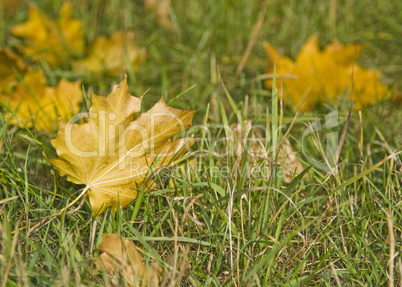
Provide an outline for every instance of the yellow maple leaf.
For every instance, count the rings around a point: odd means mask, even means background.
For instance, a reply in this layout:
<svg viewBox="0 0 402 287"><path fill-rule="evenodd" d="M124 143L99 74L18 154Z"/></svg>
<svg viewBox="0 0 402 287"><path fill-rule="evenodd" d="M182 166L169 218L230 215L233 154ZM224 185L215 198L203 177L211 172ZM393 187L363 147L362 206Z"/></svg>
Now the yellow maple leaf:
<svg viewBox="0 0 402 287"><path fill-rule="evenodd" d="M86 186L82 194L88 192L90 202L95 214L102 213L107 207L111 206L115 208L119 205L123 207L136 199L139 188L148 183L147 178L148 173L165 165L169 164L172 160L186 152L193 142L192 137L173 140L169 138L190 127L195 111L174 109L166 105L163 98L148 111L139 115L141 106L141 98L132 97L128 92L126 77L107 97L92 95L92 103L86 123L80 124L60 122L60 127L56 138L51 141L56 150L59 157L54 159L49 159L50 163L58 170L61 176L67 176L67 180L77 184L82 184Z"/></svg>
<svg viewBox="0 0 402 287"><path fill-rule="evenodd" d="M103 252L97 257L92 258L95 262L97 270L106 272L114 277L119 275L123 277L126 283L130 286L159 286L160 278L157 264L152 264L148 270L143 262L143 258L137 249L136 245L130 240L124 239L118 234L103 234L101 243L97 246L96 250Z"/></svg>
<svg viewBox="0 0 402 287"><path fill-rule="evenodd" d="M130 65L133 70L136 70L141 62L145 59L145 49L139 47L134 44L134 33L131 31L127 32L116 32L109 38L104 37L102 36L98 37L89 49L89 54L87 58L74 62L72 66L73 70L86 73L88 72L97 73L103 73L112 75L116 75L130 70Z"/></svg>
<svg viewBox="0 0 402 287"><path fill-rule="evenodd" d="M0 48L0 92L4 90L8 90L9 89L8 85L13 82L17 79L15 72L20 73L24 72L26 69L26 65L22 58L11 50L7 48Z"/></svg>
<svg viewBox="0 0 402 287"><path fill-rule="evenodd" d="M49 19L44 15L35 7L30 8L28 19L26 22L16 25L11 30L12 34L26 39L26 43L19 48L20 51L36 60L44 59L49 63L53 65L59 64L72 57L83 53L84 46L82 28L82 21L72 18L73 8L69 3L64 3L61 9L59 18L55 21Z"/></svg>
<svg viewBox="0 0 402 287"><path fill-rule="evenodd" d="M379 80L381 73L371 70L363 69L354 62L361 52L363 47L362 45L342 45L336 39L322 51L318 48L318 40L317 36L311 36L304 45L294 61L287 57L280 55L273 46L268 43L264 44L266 51L272 62L276 60L277 69L276 73L279 86L283 85L286 90L284 97L286 103L290 103L285 95L288 94L291 101L297 110L310 111L314 105L320 102L326 102L342 96L342 94L347 88L352 92L352 82L354 86L355 108L361 108L363 104L374 103L383 98L389 96L387 89ZM268 88L272 88L272 80L265 81L265 84ZM268 72L273 74L273 66ZM366 81L371 81L368 85Z"/></svg>
<svg viewBox="0 0 402 287"><path fill-rule="evenodd" d="M81 100L81 90L79 81L71 82L63 79L58 83L57 87L52 87L46 86L46 80L42 71L35 71L29 70L25 76L23 82L17 84L13 93L9 94L0 94L0 100L10 107L23 122L29 127L33 127L37 130L52 132L57 129L57 119L60 117L65 120L69 120L72 114L79 110L79 104ZM13 123L19 123L15 118Z"/></svg>

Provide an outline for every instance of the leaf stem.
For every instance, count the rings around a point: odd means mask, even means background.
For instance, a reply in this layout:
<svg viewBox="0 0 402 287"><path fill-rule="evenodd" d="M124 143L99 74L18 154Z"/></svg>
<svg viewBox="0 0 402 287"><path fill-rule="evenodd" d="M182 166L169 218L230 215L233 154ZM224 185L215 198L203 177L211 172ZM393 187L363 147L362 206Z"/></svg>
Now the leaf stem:
<svg viewBox="0 0 402 287"><path fill-rule="evenodd" d="M88 186L86 186L80 194L79 196L66 206L57 212L49 216L47 216L40 221L40 222L35 225L27 232L27 236L28 236L35 231L44 224L45 224L45 222L49 223L55 218L60 215L73 205L82 197L86 194L90 187ZM25 228L27 227L23 227L22 229Z"/></svg>

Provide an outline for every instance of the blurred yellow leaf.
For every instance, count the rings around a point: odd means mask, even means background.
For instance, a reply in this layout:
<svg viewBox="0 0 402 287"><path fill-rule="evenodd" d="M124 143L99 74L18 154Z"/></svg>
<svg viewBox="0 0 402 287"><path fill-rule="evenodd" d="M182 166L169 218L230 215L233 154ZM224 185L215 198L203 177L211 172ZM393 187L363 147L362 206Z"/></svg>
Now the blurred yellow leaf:
<svg viewBox="0 0 402 287"><path fill-rule="evenodd" d="M89 53L88 57L82 60L79 60L73 63L73 70L79 71L85 73L89 72L96 73L103 73L112 75L116 75L130 70L131 69L136 70L141 62L145 59L145 49L139 47L134 44L134 33L130 31L128 32L116 32L109 38L104 37L102 36L98 37L89 49Z"/></svg>
<svg viewBox="0 0 402 287"><path fill-rule="evenodd" d="M91 259L95 260L96 267L99 271L103 271L112 276L112 282L117 283L115 282L116 277L120 277L124 278L124 283L128 286L159 286L160 280L158 270L158 266L154 264L148 268L143 264L143 258L137 249L136 245L130 240L124 239L118 234L103 234L101 243L97 246L96 250L103 252L97 257Z"/></svg>
<svg viewBox="0 0 402 287"><path fill-rule="evenodd" d="M14 35L25 39L26 43L19 48L22 53L31 57L36 60L44 59L49 63L53 65L64 63L65 61L74 56L77 56L83 53L84 46L82 28L82 21L72 18L73 8L69 3L64 3L60 11L60 15L58 19L54 21L49 19L44 15L35 7L31 7L29 13L27 22L16 25L11 30Z"/></svg>
<svg viewBox="0 0 402 287"><path fill-rule="evenodd" d="M41 71L34 71L30 70L25 76L23 82L17 84L13 93L0 95L0 100L9 106L11 110L15 111L16 115L29 127L33 127L37 130L52 132L57 129L57 119L60 117L65 120L69 120L72 114L79 110L79 104L81 100L81 91L79 82L70 82L64 79L61 80L56 87L52 87L46 86L46 81L45 77ZM13 123L19 123L15 118Z"/></svg>
<svg viewBox="0 0 402 287"><path fill-rule="evenodd" d="M190 127L195 111L174 109L166 105L163 98L148 111L140 114L142 99L133 97L128 93L127 79L125 79L106 97L92 95L92 103L87 122L83 124L66 123L62 121L56 138L51 141L57 152L59 158L48 159L61 176L67 176L67 180L77 184L82 184L86 186L82 194L88 193L91 205L95 215L102 213L108 207L124 207L137 198L139 188L149 185L147 174L169 164L178 156L184 154L194 141L191 137L172 140L170 138Z"/></svg>
<svg viewBox="0 0 402 287"><path fill-rule="evenodd" d="M276 72L278 88L283 87L284 91L283 95L286 103L289 103L286 94L288 94L291 101L297 110L301 110L306 111L311 110L314 105L320 102L326 102L342 96L343 92L347 89L352 92L352 82L354 86L353 95L356 109L361 108L364 104L374 103L385 97L390 95L385 85L381 84L379 80L381 75L380 72L362 68L354 62L361 52L363 47L362 45L342 45L336 39L322 51L319 49L317 36L311 36L304 45L294 61L287 57L280 55L273 46L268 43L264 44L265 49L272 62L276 61ZM267 88L272 88L272 79L265 82ZM273 74L273 64L268 73Z"/></svg>
<svg viewBox="0 0 402 287"><path fill-rule="evenodd" d="M23 73L26 69L26 65L22 58L11 50L7 48L0 48L0 92L5 91L9 89L8 85L13 82L17 80L16 73Z"/></svg>

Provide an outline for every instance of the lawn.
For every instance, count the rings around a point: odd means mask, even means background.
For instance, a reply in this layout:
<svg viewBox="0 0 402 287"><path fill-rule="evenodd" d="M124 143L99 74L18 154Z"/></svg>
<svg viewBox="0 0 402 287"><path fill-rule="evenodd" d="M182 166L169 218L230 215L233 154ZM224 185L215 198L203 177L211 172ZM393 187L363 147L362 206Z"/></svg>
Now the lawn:
<svg viewBox="0 0 402 287"><path fill-rule="evenodd" d="M134 286L118 269L113 276L96 268L93 261L101 252L96 249L105 234L116 234L135 243L148 271L157 265L159 286L402 286L402 175L402 108L402 2L397 0L255 1L194 1L172 0L169 7L158 11L144 7L144 1L116 0L70 1L74 19L82 21L83 46L90 47L100 36L111 37L116 31L133 31L136 48L139 54L135 65L128 65L129 59L110 59L113 70L90 71L86 68L75 68L86 59L82 53L65 54L50 58L20 50L27 41L14 33L15 27L28 19L30 5L37 7L41 14L56 22L65 0L6 1L0 7L0 46L20 55L27 67L23 69L12 68L12 82L2 84L10 64L3 59L4 50L0 51L0 177L0 283L5 286ZM179 135L193 135L195 143L176 163L149 175L149 185L133 186L139 198L124 207L110 208L98 216L87 195L82 193L85 185L75 184L64 178L46 158L57 158L56 147L51 142L57 135L57 120L52 109L46 110L47 120L18 114L29 102L26 98L13 107L8 101L20 88L40 102L47 94L60 93L59 82L68 81L68 91L81 88L77 101L78 110L86 113L91 105L91 93L107 96L126 75L130 95L143 98L140 107L146 113L162 96L168 105L183 110L196 110L191 128ZM286 104L287 90L275 73L271 74L272 64L264 48L264 42L269 42L283 55L295 60L306 41L315 34L322 50L335 38L342 44L362 44L364 48L354 65L382 72L381 82L389 89L390 97L362 107L350 109L354 89L346 89L334 99L320 102L310 110L298 112L293 104ZM24 76L28 71L43 72L43 83L37 73L30 82ZM32 27L29 37L39 37L38 27ZM270 88L265 81L274 78L276 88ZM65 28L73 34L74 25L71 21ZM117 40L110 45L110 56L117 45ZM53 44L46 37L45 44L51 49ZM126 40L124 50L130 49Z"/></svg>

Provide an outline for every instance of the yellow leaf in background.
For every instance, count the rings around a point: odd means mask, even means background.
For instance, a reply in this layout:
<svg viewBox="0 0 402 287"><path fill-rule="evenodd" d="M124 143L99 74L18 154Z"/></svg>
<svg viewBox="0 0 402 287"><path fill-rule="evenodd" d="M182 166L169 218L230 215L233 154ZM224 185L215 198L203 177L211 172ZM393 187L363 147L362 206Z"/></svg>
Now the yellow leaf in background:
<svg viewBox="0 0 402 287"><path fill-rule="evenodd" d="M52 132L57 129L57 119L60 117L65 120L69 120L71 116L79 110L79 104L81 100L81 93L80 82L70 82L64 79L61 80L56 87L52 87L46 86L46 81L45 77L41 71L34 71L30 70L25 76L23 82L17 84L14 92L10 94L4 94L0 95L0 100L10 107L23 122L29 127L34 127L36 130ZM15 118L13 123L19 123Z"/></svg>
<svg viewBox="0 0 402 287"><path fill-rule="evenodd" d="M380 83L379 79L381 74L379 72L362 68L355 63L355 61L362 51L363 45L342 45L336 39L322 51L318 48L318 40L317 36L311 36L306 42L297 56L294 62L287 57L280 55L273 46L268 43L263 44L272 63L276 60L277 69L276 72L278 88L283 87L283 96L287 104L291 101L297 110L308 111L312 109L314 105L320 102L327 102L338 97L342 97L345 90L352 91L352 80L353 78L355 108L358 109L367 104L372 104L384 98L389 96L386 86ZM272 80L265 81L265 84L268 88L272 88ZM271 69L267 72L273 74L273 63Z"/></svg>
<svg viewBox="0 0 402 287"><path fill-rule="evenodd" d="M355 61L360 55L364 47L362 44L350 44L342 45L339 41L335 39L330 44L325 47L323 54L327 57L333 58L336 63L341 65L348 66L352 65ZM314 41L317 41L317 39L315 36L316 40Z"/></svg>
<svg viewBox="0 0 402 287"><path fill-rule="evenodd" d="M136 245L130 240L124 239L118 234L103 234L101 243L97 246L96 250L103 252L97 257L92 258L95 262L97 270L106 272L110 275L114 277L122 276L124 278L126 286L159 286L160 279L157 264L152 264L148 269L143 262L143 258L137 249ZM113 283L115 278L111 278Z"/></svg>
<svg viewBox="0 0 402 287"><path fill-rule="evenodd" d="M101 36L97 38L93 44L89 49L89 54L87 58L74 62L72 68L77 71L85 73L91 72L94 73L103 73L113 75L118 75L128 71L131 69L136 70L140 64L145 58L145 49L139 47L134 44L134 33L130 31L126 33L122 32L116 32L109 38Z"/></svg>
<svg viewBox="0 0 402 287"><path fill-rule="evenodd" d="M13 82L17 80L16 72L19 73L23 73L26 69L26 65L22 58L11 50L7 48L0 48L0 91L6 91L9 89L8 85Z"/></svg>
<svg viewBox="0 0 402 287"><path fill-rule="evenodd" d="M380 80L381 76L381 72L369 69L364 69L357 65L353 67L349 67L349 73L353 75L355 107L356 109L360 109L364 106L377 103L385 97L390 97L390 93L385 85L381 84Z"/></svg>
<svg viewBox="0 0 402 287"><path fill-rule="evenodd" d="M290 74L294 68L295 65L291 59L278 53L276 49L270 44L267 42L265 42L264 45L266 52L271 60L272 63L276 62L276 70L277 76L281 75L284 77L288 74ZM272 71L273 73L273 68Z"/></svg>
<svg viewBox="0 0 402 287"><path fill-rule="evenodd" d="M311 70L306 69L295 63L288 57L280 55L273 46L268 43L264 43L265 49L272 62L276 61L276 68L277 86L280 91L283 87L283 96L287 104L288 103L286 95L288 93L292 102L296 107L297 109L301 109L301 104L303 104L302 110L310 110L312 106L319 101L319 93L320 88L317 84L306 86L306 83L315 83L314 76ZM272 80L265 81L265 83L268 88L272 88ZM267 72L273 75L273 68ZM311 49L311 45L307 45L307 49ZM306 100L307 96L309 100Z"/></svg>
<svg viewBox="0 0 402 287"><path fill-rule="evenodd" d="M35 7L31 7L29 13L27 22L22 23L14 26L11 31L13 35L26 39L26 43L19 48L22 53L31 57L36 60L44 59L49 63L53 65L64 63L68 59L83 53L84 46L82 28L82 21L72 18L73 9L70 4L66 3L61 7L59 19L55 21L49 19L44 15Z"/></svg>
<svg viewBox="0 0 402 287"><path fill-rule="evenodd" d="M317 102L326 102L328 98L333 98L337 96L340 96L347 86L349 81L349 77L345 70L344 66L338 64L337 59L328 53L321 52L318 46L318 38L312 35L304 45L296 58L296 73L299 77L298 88L307 92L307 100L313 99ZM291 84L290 81L288 86Z"/></svg>
<svg viewBox="0 0 402 287"><path fill-rule="evenodd" d="M102 213L108 207L124 207L137 198L138 191L144 184L148 187L149 181L147 177L148 173L168 164L178 156L184 154L193 142L192 137L172 140L170 138L190 127L195 111L174 109L166 105L163 98L148 111L140 114L141 104L141 99L131 96L128 92L127 80L125 79L106 97L92 95L92 103L87 122L83 124L79 124L60 122L60 127L56 139L51 141L57 152L59 158L48 159L61 176L67 176L67 180L77 184L82 184L86 186L83 192L88 192L90 203L94 211L94 215Z"/></svg>

